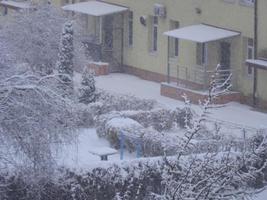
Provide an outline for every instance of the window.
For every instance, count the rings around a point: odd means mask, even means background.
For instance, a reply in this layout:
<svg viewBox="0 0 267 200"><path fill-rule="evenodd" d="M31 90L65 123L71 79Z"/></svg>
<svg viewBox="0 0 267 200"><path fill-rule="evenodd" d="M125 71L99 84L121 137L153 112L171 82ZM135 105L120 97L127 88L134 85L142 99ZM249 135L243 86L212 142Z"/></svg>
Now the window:
<svg viewBox="0 0 267 200"><path fill-rule="evenodd" d="M179 39L175 38L170 38L170 45L169 43L170 51L170 57L178 57L179 53ZM170 23L170 30L178 29L179 27L179 22L177 21L171 20Z"/></svg>
<svg viewBox="0 0 267 200"><path fill-rule="evenodd" d="M152 49L150 49L154 52L157 51L158 47L158 18L159 17L155 16L153 18L152 34Z"/></svg>
<svg viewBox="0 0 267 200"><path fill-rule="evenodd" d="M133 13L131 10L128 15L128 44L130 47L133 46Z"/></svg>
<svg viewBox="0 0 267 200"><path fill-rule="evenodd" d="M235 3L237 1L235 0L223 0L224 2L231 3Z"/></svg>
<svg viewBox="0 0 267 200"><path fill-rule="evenodd" d="M247 41L247 59L254 59L254 40L252 38L248 38ZM250 75L252 74L252 68L253 67L249 66L248 67L247 73Z"/></svg>
<svg viewBox="0 0 267 200"><path fill-rule="evenodd" d="M240 4L243 5L250 6L254 6L255 0L239 0Z"/></svg>
<svg viewBox="0 0 267 200"><path fill-rule="evenodd" d="M7 15L8 14L8 10L7 6L4 6L4 15Z"/></svg>
<svg viewBox="0 0 267 200"><path fill-rule="evenodd" d="M196 55L196 60L197 58L196 63L198 65L203 65L207 64L207 44L205 43L197 43L196 52L197 50Z"/></svg>

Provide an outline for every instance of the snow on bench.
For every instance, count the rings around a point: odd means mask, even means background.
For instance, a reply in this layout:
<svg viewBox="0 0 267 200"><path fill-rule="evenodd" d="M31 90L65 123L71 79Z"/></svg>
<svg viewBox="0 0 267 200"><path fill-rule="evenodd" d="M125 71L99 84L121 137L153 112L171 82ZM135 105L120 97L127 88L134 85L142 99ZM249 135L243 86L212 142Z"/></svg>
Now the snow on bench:
<svg viewBox="0 0 267 200"><path fill-rule="evenodd" d="M100 156L100 157L102 161L106 160L104 161L108 160L108 156L111 155L117 154L118 152L117 150L109 147L97 147L89 151L91 154L95 155Z"/></svg>

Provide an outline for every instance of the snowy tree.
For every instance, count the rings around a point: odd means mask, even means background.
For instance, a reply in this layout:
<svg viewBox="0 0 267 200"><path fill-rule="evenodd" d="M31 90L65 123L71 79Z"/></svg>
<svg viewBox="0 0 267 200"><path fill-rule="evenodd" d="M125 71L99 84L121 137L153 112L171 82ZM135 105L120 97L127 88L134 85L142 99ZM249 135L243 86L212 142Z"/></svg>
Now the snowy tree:
<svg viewBox="0 0 267 200"><path fill-rule="evenodd" d="M84 70L84 72L82 76L82 80L81 85L79 89L79 100L81 103L88 104L95 101L96 97L96 93L95 82L93 74L88 71L89 70Z"/></svg>
<svg viewBox="0 0 267 200"><path fill-rule="evenodd" d="M186 133L179 145L180 147L175 159L164 158L165 162L164 171L164 180L165 190L162 196L157 195L158 199L167 200L194 199L214 199L218 200L231 199L242 199L246 197L251 193L251 186L255 187L259 179L261 184L267 167L266 156L262 156L267 150L267 143L266 137L263 136L259 143L256 145L249 151L234 152L230 150L224 151L215 151L209 150L205 153L200 154L192 153L196 147L195 142L195 138L199 133L200 135L201 125L207 118L208 111L212 106L213 100L219 96L225 94L231 88L231 73L223 83L218 84L215 75L211 80L208 98L200 104L202 108L202 112L197 116L189 120L188 116L185 116L185 123ZM185 96L185 102L187 106L191 103L189 101ZM248 143L244 140L244 144Z"/></svg>
<svg viewBox="0 0 267 200"><path fill-rule="evenodd" d="M73 139L73 130L75 127L75 123L73 119L71 101L67 98L63 98L60 92L55 85L61 81L58 74L53 74L41 77L29 71L18 73L11 75L7 75L1 74L0 89L0 165L1 169L5 168L11 170L17 173L21 173L28 182L35 186L35 190L31 192L36 195L34 199L39 199L39 195L42 190L42 180L49 180L54 174L56 165L55 158L55 150L63 143L68 142ZM12 71L12 68L7 69Z"/></svg>
<svg viewBox="0 0 267 200"><path fill-rule="evenodd" d="M2 29L0 26L0 44L1 48L0 55L0 61L2 64L15 66L22 63L26 63L35 71L40 72L43 74L52 73L53 69L55 69L58 59L59 49L59 43L62 31L62 26L69 18L63 13L62 9L54 7L52 4L44 3L39 4L41 5L37 5L36 9L29 12L21 10L20 12L10 13L11 17L2 24ZM83 69L88 61L85 55L84 45L82 44L86 30L76 21L73 23L75 32L74 43L74 67Z"/></svg>
<svg viewBox="0 0 267 200"><path fill-rule="evenodd" d="M61 76L62 80L68 82L70 82L73 75L73 57L74 57L73 53L74 49L73 44L73 26L71 22L68 22L64 24L64 25L60 42L59 59L57 66L58 70L59 73L64 75L65 76Z"/></svg>

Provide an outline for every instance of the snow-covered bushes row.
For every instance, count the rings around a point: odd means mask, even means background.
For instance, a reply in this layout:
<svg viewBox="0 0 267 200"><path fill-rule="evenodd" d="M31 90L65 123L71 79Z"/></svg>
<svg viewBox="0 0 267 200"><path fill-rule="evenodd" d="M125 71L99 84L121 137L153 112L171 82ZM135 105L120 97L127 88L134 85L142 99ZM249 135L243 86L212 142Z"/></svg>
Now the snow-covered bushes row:
<svg viewBox="0 0 267 200"><path fill-rule="evenodd" d="M173 127L175 119L175 114L173 111L165 109L152 109L154 110L145 111L141 110L137 111L123 111L118 113L123 117L127 117L132 119L136 121L146 128L151 127L156 130L162 132L160 131L165 131L170 129Z"/></svg>
<svg viewBox="0 0 267 200"><path fill-rule="evenodd" d="M99 137L102 137L108 140L114 148L119 149L120 147L121 134L123 134L125 142L125 147L128 151L132 152L136 151L136 144L139 143L142 145L142 156L157 156L166 154L168 155L172 155L180 149L181 138L185 132L181 128L179 138L176 132L160 132L150 127L144 127L144 123L146 126L149 122L145 116L145 115L151 111L124 111L118 112L114 111L97 117L95 121L95 125L97 129L97 133ZM208 130L203 125L199 133L192 138L192 145L183 153L186 154L195 153L218 152L234 151L235 152L241 152L245 149L253 149L253 138L246 139L246 147L244 147L244 139L230 137L219 135Z"/></svg>
<svg viewBox="0 0 267 200"><path fill-rule="evenodd" d="M245 151L241 153L234 153L230 152L220 153L194 154L190 156L181 156L177 163L177 156L165 158L167 159L155 158L146 160L142 159L123 163L124 164L96 168L86 172L79 173L66 170L60 170L57 178L51 179L45 177L34 185L21 175L9 176L3 173L0 175L1 195L1 199L10 200L30 200L34 199L51 200L83 200L87 199L104 200L130 200L134 199L145 200L155 200L178 199L177 195L185 199L242 199L245 195L249 195L253 189L262 187L267 179L266 153L267 149L265 138L261 136L253 139L255 147L253 151Z"/></svg>
<svg viewBox="0 0 267 200"><path fill-rule="evenodd" d="M126 149L131 152L136 151L136 145L141 145L142 149L142 156L158 156L163 155L165 151L169 155L174 154L177 147L178 138L175 136L171 137L170 135L166 135L157 131L153 129L145 128L139 123L133 119L124 117L118 112L111 112L111 113L104 115L99 116L96 121L97 133L99 137L103 137L107 139L111 144L115 148L120 148L120 141L122 136L124 139L124 144Z"/></svg>
<svg viewBox="0 0 267 200"><path fill-rule="evenodd" d="M153 109L156 103L156 101L155 100L147 99L141 99L134 96L128 95L120 95L118 94L114 95L103 91L102 90L98 96L97 101L103 104L102 109L99 114L102 114L107 113L111 111L115 111L132 110L149 110Z"/></svg>
<svg viewBox="0 0 267 200"><path fill-rule="evenodd" d="M87 105L80 103L74 105L74 111L76 112L75 117L75 119L78 125L84 127L90 127L94 125L95 123L95 119L100 115L108 113L113 111L134 110L132 111L141 110L149 110L153 108L156 102L152 100L146 100L126 95L113 95L109 93L101 91L97 93L96 94L96 101Z"/></svg>
<svg viewBox="0 0 267 200"><path fill-rule="evenodd" d="M136 121L146 128L150 128L150 127L160 132L167 131L174 127L176 125L181 128L184 128L184 123L185 113L183 109L170 110L168 109L158 108L160 109L144 110L129 110L113 112L112 111L111 115L123 117L130 118Z"/></svg>
<svg viewBox="0 0 267 200"><path fill-rule="evenodd" d="M46 200L83 200L87 199L102 200L116 200L121 199L125 200L140 199L149 199L150 191L160 193L163 189L161 184L162 180L161 170L158 163L153 163L139 162L123 167L115 165L107 168L96 168L89 172L81 174L66 170L61 170L58 180L44 179L35 185L30 184L22 175L9 176L5 174L0 175L0 182L1 188L0 199L9 200L35 200L39 199ZM38 193L34 192L38 189Z"/></svg>

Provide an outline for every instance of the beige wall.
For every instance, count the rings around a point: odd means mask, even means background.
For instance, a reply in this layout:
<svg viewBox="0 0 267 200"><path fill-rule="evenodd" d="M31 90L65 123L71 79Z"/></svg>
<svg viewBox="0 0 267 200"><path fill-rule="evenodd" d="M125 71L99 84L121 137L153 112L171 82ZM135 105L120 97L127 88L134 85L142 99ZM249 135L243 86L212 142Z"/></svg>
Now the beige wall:
<svg viewBox="0 0 267 200"><path fill-rule="evenodd" d="M266 13L267 7L267 1L265 0L258 0L258 53L259 57L264 57L262 58L267 59L267 11ZM257 91L256 93L259 98L264 100L267 101L267 69L265 70L258 70L258 76Z"/></svg>
<svg viewBox="0 0 267 200"><path fill-rule="evenodd" d="M131 48L125 47L124 64L159 73L166 74L167 70L167 38L162 34L169 29L170 20L175 20L180 22L180 27L188 26L195 24L204 23L218 26L223 28L230 29L241 32L241 36L230 40L232 47L231 53L232 51L231 63L232 67L235 71L235 80L236 78L235 88L247 94L251 91L249 90L250 82L242 77L247 75L246 73L245 58L244 54L246 54L243 37L248 37L253 38L253 16L254 12L252 7L239 5L238 0L234 4L226 2L222 0L148 0L105 0L108 2L126 6L134 12L134 44ZM140 24L139 17L153 15L153 4L158 3L165 5L167 9L167 18L159 20L159 37L158 44L159 48L156 53L151 53L149 50L149 43L148 38L150 26L145 27ZM189 67L188 71L191 71L190 66L196 66L196 45L194 42L186 41L180 41L179 52L179 57L177 64L185 67ZM212 42L208 44L208 62L209 68L215 67L219 60L219 42ZM196 8L200 8L202 12L199 14L196 13ZM176 75L175 69L173 69L171 74ZM189 79L194 76L192 73Z"/></svg>

